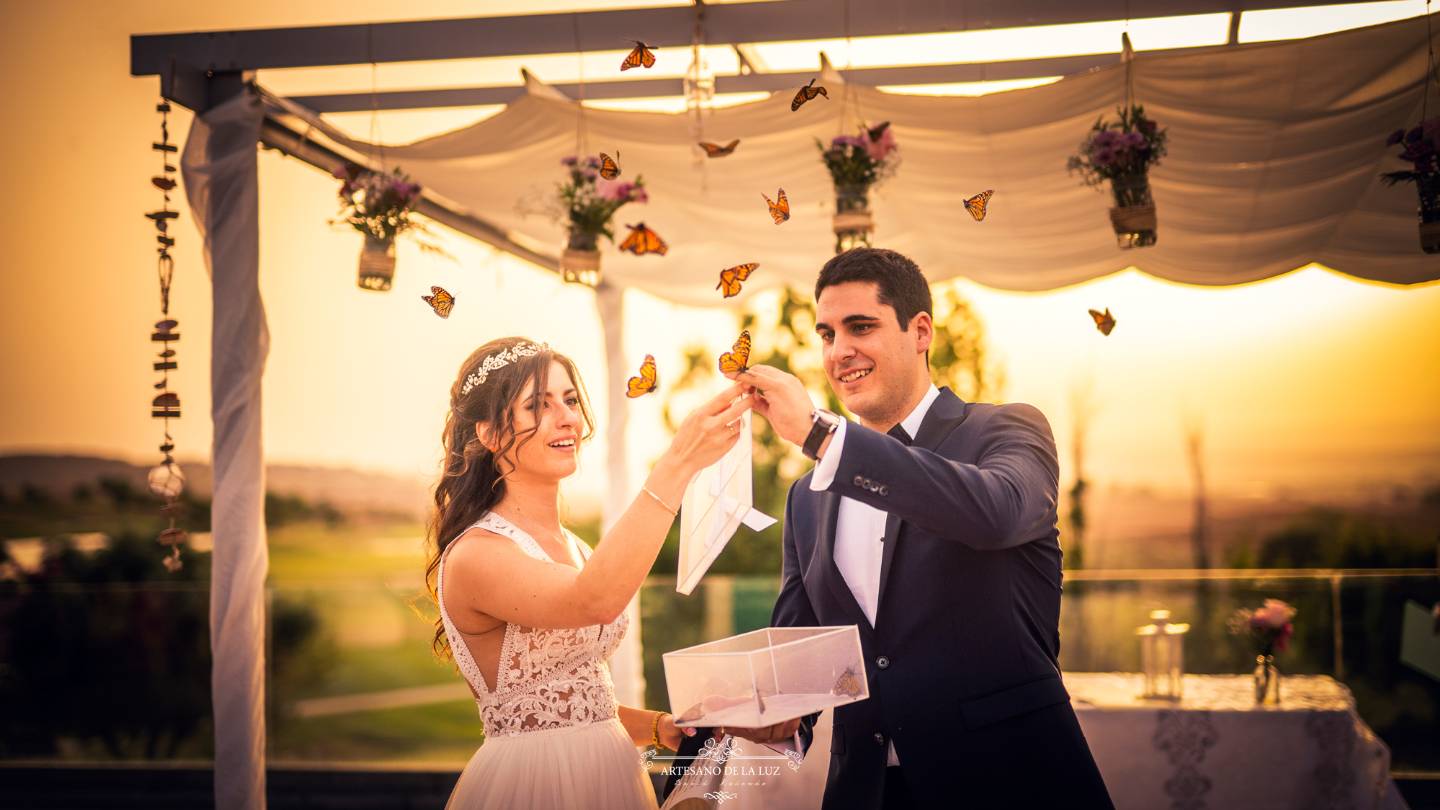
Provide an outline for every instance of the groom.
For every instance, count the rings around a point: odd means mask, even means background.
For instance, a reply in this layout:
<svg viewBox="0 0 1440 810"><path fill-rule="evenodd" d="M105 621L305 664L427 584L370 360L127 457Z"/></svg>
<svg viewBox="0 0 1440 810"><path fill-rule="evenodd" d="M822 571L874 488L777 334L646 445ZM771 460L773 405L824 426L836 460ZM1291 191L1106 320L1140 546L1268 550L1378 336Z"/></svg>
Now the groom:
<svg viewBox="0 0 1440 810"><path fill-rule="evenodd" d="M783 581L772 619L773 626L858 625L871 697L835 709L824 808L978 807L1111 808L1111 801L1072 709L1058 669L1061 560L1057 528L1058 462L1046 417L1031 405L967 403L930 382L927 354L934 336L929 286L915 263L891 250L860 248L836 256L823 267L816 284L817 323L828 381L857 424L815 407L799 379L775 368L759 365L735 376L759 392L754 407L777 433L818 463L790 489L785 515ZM764 729L729 730L758 742L781 742L799 732L807 749L816 715Z"/></svg>

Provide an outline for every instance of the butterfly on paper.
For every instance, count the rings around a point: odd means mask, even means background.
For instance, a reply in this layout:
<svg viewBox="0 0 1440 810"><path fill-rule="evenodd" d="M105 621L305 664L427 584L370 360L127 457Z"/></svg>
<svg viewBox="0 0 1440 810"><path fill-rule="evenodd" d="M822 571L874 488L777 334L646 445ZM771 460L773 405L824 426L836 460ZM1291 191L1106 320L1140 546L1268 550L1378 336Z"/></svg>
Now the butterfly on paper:
<svg viewBox="0 0 1440 810"><path fill-rule="evenodd" d="M1096 327L1103 335L1108 336L1117 322L1107 307L1103 313L1094 309L1088 310L1094 322Z"/></svg>
<svg viewBox="0 0 1440 810"><path fill-rule="evenodd" d="M779 188L776 201L773 201L766 195L762 194L769 208L769 212L773 219L776 225L782 224L790 218L790 206L783 188Z"/></svg>
<svg viewBox="0 0 1440 810"><path fill-rule="evenodd" d="M630 234L624 239L619 248L622 251L627 251L639 256L651 253L664 256L668 251L668 245L652 230L642 222L636 225L627 225L631 230Z"/></svg>
<svg viewBox="0 0 1440 810"><path fill-rule="evenodd" d="M733 345L731 351L723 354L719 358L718 367L722 374L732 374L747 371L751 347L751 337L747 329L741 333Z"/></svg>
<svg viewBox="0 0 1440 810"><path fill-rule="evenodd" d="M619 176L621 172L620 168L617 162L619 155L618 149L614 160L608 155L603 152L599 153L600 161L600 166L598 172L601 177L607 180L612 180Z"/></svg>
<svg viewBox="0 0 1440 810"><path fill-rule="evenodd" d="M655 56L651 49L644 43L634 39L635 46L623 60L620 67L621 71L639 67L652 68L655 63Z"/></svg>
<svg viewBox="0 0 1440 810"><path fill-rule="evenodd" d="M792 112L797 111L804 104L817 96L824 96L828 101L828 91L824 86L814 87L816 79L811 79L809 83L798 90L792 101L791 106Z"/></svg>
<svg viewBox="0 0 1440 810"><path fill-rule="evenodd" d="M987 213L987 206L989 201L993 195L994 190L986 190L964 201L964 205L967 210L977 222L983 221Z"/></svg>
<svg viewBox="0 0 1440 810"><path fill-rule="evenodd" d="M760 265L752 262L735 266L720 271L719 280L716 289L723 290L723 297L728 298L739 294L743 283Z"/></svg>
<svg viewBox="0 0 1440 810"><path fill-rule="evenodd" d="M712 158L724 157L732 154L740 141L739 139L735 139L723 146L710 142L699 142L698 144L706 153L707 157Z"/></svg>
<svg viewBox="0 0 1440 810"><path fill-rule="evenodd" d="M448 319L452 311L455 300L454 296L444 289L438 286L431 286L432 295L421 295L422 300L429 304L438 316Z"/></svg>
<svg viewBox="0 0 1440 810"><path fill-rule="evenodd" d="M653 355L647 354L639 370L639 376L628 377L626 396L630 398L636 398L655 391L657 386L656 364Z"/></svg>

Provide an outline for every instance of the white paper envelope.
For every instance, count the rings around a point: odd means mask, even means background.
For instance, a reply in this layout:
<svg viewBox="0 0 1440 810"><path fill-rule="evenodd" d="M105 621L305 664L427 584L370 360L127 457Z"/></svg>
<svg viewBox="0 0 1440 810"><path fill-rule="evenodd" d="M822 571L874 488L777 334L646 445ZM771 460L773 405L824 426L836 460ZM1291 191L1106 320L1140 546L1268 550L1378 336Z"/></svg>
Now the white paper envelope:
<svg viewBox="0 0 1440 810"><path fill-rule="evenodd" d="M740 416L740 439L732 449L714 465L703 470L692 480L683 497L680 517L681 526L676 589L681 594L690 594L742 523L754 531L761 531L776 523L774 519L752 508L752 462L751 413L747 411Z"/></svg>

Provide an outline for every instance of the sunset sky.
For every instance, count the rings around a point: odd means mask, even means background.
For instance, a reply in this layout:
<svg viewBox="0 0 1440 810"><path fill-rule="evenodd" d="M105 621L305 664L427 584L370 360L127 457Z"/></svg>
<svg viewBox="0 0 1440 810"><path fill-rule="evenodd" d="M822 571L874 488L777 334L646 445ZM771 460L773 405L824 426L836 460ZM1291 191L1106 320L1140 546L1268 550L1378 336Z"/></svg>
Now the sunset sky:
<svg viewBox="0 0 1440 810"><path fill-rule="evenodd" d="M1092 480L1180 489L1188 482L1182 430L1187 421L1203 424L1209 475L1215 489L1244 494L1331 492L1384 483L1440 481L1440 285L1389 288L1312 267L1270 281L1233 288L1189 288L1130 272L1046 294L1016 294L958 282L985 322L991 346L1006 372L1005 399L1034 403L1052 419L1068 471L1071 390L1091 385L1097 404L1087 455ZM150 326L160 315L147 212L154 204L157 79L129 77L129 34L512 13L519 8L559 10L578 4L438 2L254 2L238 6L139 2L5 3L0 48L9 190L0 332L5 352L0 452L92 453L146 463L156 460L161 425L147 417L153 381ZM548 341L575 357L604 416L602 339L591 292L461 236L443 234L455 262L428 256L402 241L395 288L389 295L363 292L354 283L359 235L326 224L336 211L334 180L303 164L266 151L260 156L262 286L272 341L264 387L266 452L272 462L354 466L424 476L434 473L447 388L460 361L478 344L498 335L523 334ZM208 457L210 291L192 221L182 203L171 315L180 320L178 391L186 411L175 432L181 461ZM678 307L640 293L629 294L625 362L654 352L662 369L678 369L683 348L698 341L720 352L734 335L734 313ZM378 122L382 137L395 143L469 123L489 110L385 113ZM658 397L631 405L636 473L664 448ZM275 72L260 81L280 91L352 90L340 73ZM415 299L434 282L454 291L467 316L441 322ZM600 492L604 446L594 442L571 493L584 503ZM1073 328L1089 308L1109 306L1120 323L1110 337ZM427 81L424 66L377 70L382 87ZM370 130L368 113L335 118L360 137ZM571 78L559 57L548 57L552 82ZM190 116L182 110L172 118L172 133L184 139Z"/></svg>

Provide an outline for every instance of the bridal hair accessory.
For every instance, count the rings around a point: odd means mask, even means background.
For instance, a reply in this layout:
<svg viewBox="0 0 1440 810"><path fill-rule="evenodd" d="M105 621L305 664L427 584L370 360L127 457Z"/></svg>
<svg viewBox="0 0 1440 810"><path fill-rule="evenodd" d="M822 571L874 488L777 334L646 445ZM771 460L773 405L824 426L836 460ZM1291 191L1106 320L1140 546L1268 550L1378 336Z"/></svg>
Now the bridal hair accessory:
<svg viewBox="0 0 1440 810"><path fill-rule="evenodd" d="M485 357L477 370L466 377L460 392L461 396L467 395L476 387L484 383L490 373L526 357L530 357L544 351L551 351L548 343L522 343Z"/></svg>

